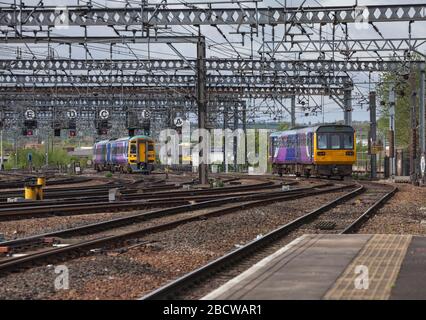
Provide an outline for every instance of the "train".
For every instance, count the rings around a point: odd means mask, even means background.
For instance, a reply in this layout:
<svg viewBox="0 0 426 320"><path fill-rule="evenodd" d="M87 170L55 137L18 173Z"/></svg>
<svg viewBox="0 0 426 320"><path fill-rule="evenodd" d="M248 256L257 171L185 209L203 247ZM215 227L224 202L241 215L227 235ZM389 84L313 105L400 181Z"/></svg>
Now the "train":
<svg viewBox="0 0 426 320"><path fill-rule="evenodd" d="M351 126L343 125L323 125L319 126L302 128L272 133L269 138L270 152L269 160L272 165L272 172L281 176L284 174L293 174L308 177L312 175L330 178L335 177L343 178L352 175L352 167L356 161L356 138L355 131Z"/></svg>
<svg viewBox="0 0 426 320"><path fill-rule="evenodd" d="M93 149L93 160L94 168L98 171L106 171L126 173L142 173L149 174L154 170L156 157L154 140L147 136L139 136L127 137L123 138L106 140L95 143Z"/></svg>

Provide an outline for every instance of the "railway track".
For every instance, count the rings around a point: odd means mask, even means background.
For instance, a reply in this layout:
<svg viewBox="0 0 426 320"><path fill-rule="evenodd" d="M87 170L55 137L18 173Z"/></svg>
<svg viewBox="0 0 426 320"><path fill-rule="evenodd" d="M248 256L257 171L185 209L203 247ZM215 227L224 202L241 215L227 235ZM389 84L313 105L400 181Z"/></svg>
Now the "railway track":
<svg viewBox="0 0 426 320"><path fill-rule="evenodd" d="M243 272L257 262L273 253L287 244L293 239L292 234L317 233L329 232L343 234L355 232L374 212L396 192L398 188L373 184L359 185L356 189L285 225L271 232L259 239L253 241L240 248L233 251L182 277L177 279L145 296L141 299L149 300L172 299L198 299ZM357 210L352 209L358 203L364 203ZM345 210L349 210L349 214L345 215Z"/></svg>
<svg viewBox="0 0 426 320"><path fill-rule="evenodd" d="M86 198L97 199L103 198L104 199L108 199L108 191L113 188L118 188L123 195L128 195L142 192L147 195L156 192L175 190L181 189L185 185L189 186L194 184L194 181L188 181L177 183L165 183L165 180L153 181L147 181L144 179L140 179L132 182L124 182L119 180L106 183L101 185L57 188L46 188L44 191L44 197L46 200L61 199L65 199L69 200ZM17 198L23 196L23 190L18 191L14 190L10 191L5 191L0 194L0 206L7 201L8 198ZM230 178L223 181L225 183L233 182L240 179L238 178ZM139 184L143 184L142 186L138 187Z"/></svg>
<svg viewBox="0 0 426 320"><path fill-rule="evenodd" d="M165 231L190 222L223 215L243 209L284 201L337 191L347 188L353 188L353 185L331 186L325 183L322 187L318 186L293 190L228 198L215 200L150 212L69 229L0 243L0 250L9 254L25 252L26 256L16 257L6 257L0 261L0 271L3 275L7 271L19 270L21 268L47 262L51 260L61 260L86 254L94 249L119 246L129 241L137 241L142 237L153 233ZM173 220L150 226L138 226L137 223L161 217L173 217ZM51 248L51 245L58 241L62 241L60 248ZM98 237L81 240L81 236L96 235ZM183 217L175 217L180 213L184 213ZM105 234L105 230L110 232ZM125 228L120 230L117 228ZM98 235L103 232L103 235Z"/></svg>
<svg viewBox="0 0 426 320"><path fill-rule="evenodd" d="M70 178L48 179L47 180L47 184L48 182L49 186L64 185L82 183L88 182L92 180L91 178L85 177L68 177ZM23 188L26 183L28 183L32 182L35 178L36 177L29 177L27 178L18 180L6 181L0 181L0 189L10 189Z"/></svg>
<svg viewBox="0 0 426 320"><path fill-rule="evenodd" d="M127 193L122 191L121 201L109 202L107 195L93 197L76 198L72 200L58 202L48 201L13 203L0 203L0 220L20 219L29 217L34 218L44 217L48 215L71 215L92 213L107 212L118 210L122 211L160 207L166 207L189 204L192 201L198 202L212 200L229 196L238 196L242 193L252 192L254 194L280 188L283 185L271 182L262 182L256 184L233 186L214 189L196 190L167 191L163 189L150 188L150 191L158 190L154 192L134 193L138 190L127 190ZM297 182L292 182L285 184L289 186L297 184Z"/></svg>

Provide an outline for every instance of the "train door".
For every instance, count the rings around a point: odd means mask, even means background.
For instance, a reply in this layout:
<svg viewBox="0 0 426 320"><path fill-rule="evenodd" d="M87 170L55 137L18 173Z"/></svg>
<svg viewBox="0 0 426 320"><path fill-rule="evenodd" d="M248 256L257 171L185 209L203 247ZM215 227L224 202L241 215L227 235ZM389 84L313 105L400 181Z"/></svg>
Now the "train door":
<svg viewBox="0 0 426 320"><path fill-rule="evenodd" d="M147 163L147 144L145 140L139 140L138 143L139 161L137 162L142 163Z"/></svg>
<svg viewBox="0 0 426 320"><path fill-rule="evenodd" d="M129 159L128 159L130 164L136 164L137 162L138 156L138 152L137 141L135 140L133 140L129 142Z"/></svg>
<svg viewBox="0 0 426 320"><path fill-rule="evenodd" d="M150 142L152 141L148 142L148 161L146 162L150 163L154 163L155 161L155 149L154 142Z"/></svg>
<svg viewBox="0 0 426 320"><path fill-rule="evenodd" d="M103 144L101 147L102 156L101 157L103 165L105 165L107 161L107 148L106 144Z"/></svg>
<svg viewBox="0 0 426 320"><path fill-rule="evenodd" d="M111 156L112 156L111 153L111 143L107 143L106 148L107 146L106 157L106 161L107 163L111 163L111 159L112 161Z"/></svg>
<svg viewBox="0 0 426 320"><path fill-rule="evenodd" d="M307 134L307 143L308 157L310 161L313 161L314 143L313 142L314 140L313 135L315 135L311 132Z"/></svg>

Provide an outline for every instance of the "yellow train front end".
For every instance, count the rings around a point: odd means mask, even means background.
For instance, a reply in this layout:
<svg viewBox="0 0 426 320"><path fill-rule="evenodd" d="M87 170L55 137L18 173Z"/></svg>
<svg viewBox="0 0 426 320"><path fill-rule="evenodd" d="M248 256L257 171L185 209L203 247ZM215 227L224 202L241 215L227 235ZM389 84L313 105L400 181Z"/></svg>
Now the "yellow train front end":
<svg viewBox="0 0 426 320"><path fill-rule="evenodd" d="M349 126L336 126L322 126L318 128L314 134L314 160L315 170L318 175L330 177L335 176L343 177L352 175L352 167L356 162L356 137L354 129Z"/></svg>
<svg viewBox="0 0 426 320"><path fill-rule="evenodd" d="M128 152L128 167L130 172L136 172L149 173L154 170L155 156L155 152L154 141L150 138L143 136L137 136L129 139Z"/></svg>

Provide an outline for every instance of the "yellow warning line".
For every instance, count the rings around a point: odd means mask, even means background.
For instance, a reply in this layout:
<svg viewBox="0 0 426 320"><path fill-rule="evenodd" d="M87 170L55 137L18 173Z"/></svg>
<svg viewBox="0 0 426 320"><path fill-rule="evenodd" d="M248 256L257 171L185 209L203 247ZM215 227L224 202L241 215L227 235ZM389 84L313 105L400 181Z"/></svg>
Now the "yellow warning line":
<svg viewBox="0 0 426 320"><path fill-rule="evenodd" d="M374 235L365 245L359 254L355 258L325 295L323 299L334 300L344 299L377 300L384 300L389 299L391 293L392 287L395 282L412 238L410 235ZM361 266L362 271L358 274L355 272L358 266ZM365 285L357 288L356 284L360 282Z"/></svg>

